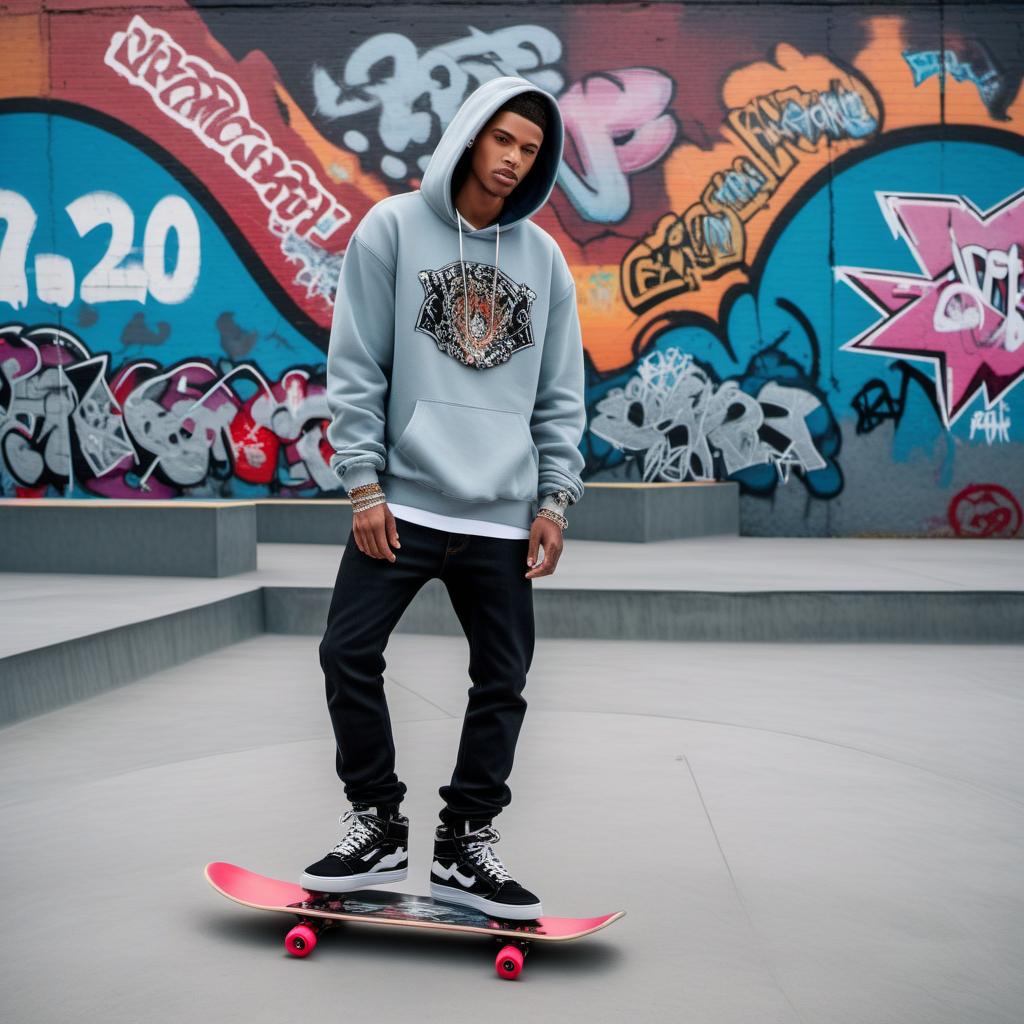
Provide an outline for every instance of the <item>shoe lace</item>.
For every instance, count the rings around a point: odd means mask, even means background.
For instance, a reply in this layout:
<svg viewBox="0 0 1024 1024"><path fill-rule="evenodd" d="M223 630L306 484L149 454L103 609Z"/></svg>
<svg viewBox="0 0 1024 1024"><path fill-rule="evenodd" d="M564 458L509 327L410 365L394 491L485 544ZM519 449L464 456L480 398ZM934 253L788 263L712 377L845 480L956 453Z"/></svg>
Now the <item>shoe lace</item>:
<svg viewBox="0 0 1024 1024"><path fill-rule="evenodd" d="M330 855L346 856L356 852L370 842L376 841L383 832L374 821L363 820L367 816L373 816L371 811L358 811L353 809L348 811L339 818L339 824L343 826L350 819L354 819L343 839L330 851Z"/></svg>
<svg viewBox="0 0 1024 1024"><path fill-rule="evenodd" d="M487 826L482 829L466 834L478 837L476 839L462 844L467 855L496 881L500 883L512 879L511 874L490 845L500 840L500 834L497 829L492 826Z"/></svg>

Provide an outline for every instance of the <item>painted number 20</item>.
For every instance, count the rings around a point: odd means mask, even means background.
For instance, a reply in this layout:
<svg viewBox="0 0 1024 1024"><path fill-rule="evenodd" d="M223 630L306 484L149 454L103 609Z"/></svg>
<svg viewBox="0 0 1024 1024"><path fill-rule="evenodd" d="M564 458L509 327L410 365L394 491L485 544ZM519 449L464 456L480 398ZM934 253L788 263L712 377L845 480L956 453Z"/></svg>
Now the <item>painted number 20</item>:
<svg viewBox="0 0 1024 1024"><path fill-rule="evenodd" d="M179 304L190 298L198 280L201 262L199 225L190 204L181 196L166 196L156 203L145 224L141 261L125 262L133 247L135 224L134 212L125 200L112 192L98 191L81 196L65 208L78 234L83 237L99 226L110 225L112 235L103 257L83 278L78 291L82 301L91 304L114 301L146 301L147 295L164 304ZM0 301L19 309L28 305L27 254L38 216L27 199L17 192L0 189L0 219L8 223L0 245ZM75 297L75 271L69 258L55 253L36 253L34 260L36 292L38 299L66 308ZM177 233L178 245L176 264L168 274L165 257L167 237L171 229Z"/></svg>

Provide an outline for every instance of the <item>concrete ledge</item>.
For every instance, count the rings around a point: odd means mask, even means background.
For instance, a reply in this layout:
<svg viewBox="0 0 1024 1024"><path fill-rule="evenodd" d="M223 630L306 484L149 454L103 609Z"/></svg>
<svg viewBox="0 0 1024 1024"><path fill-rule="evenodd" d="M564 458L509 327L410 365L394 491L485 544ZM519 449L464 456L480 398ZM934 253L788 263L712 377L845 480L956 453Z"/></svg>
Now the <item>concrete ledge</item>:
<svg viewBox="0 0 1024 1024"><path fill-rule="evenodd" d="M536 637L653 641L983 643L1014 644L1024 642L1024 592L901 591L778 591L742 592L575 589L534 587ZM329 588L265 587L264 592L265 623L267 632L300 635L323 635L331 596ZM416 595L396 627L396 632L463 635L442 582L432 578Z"/></svg>
<svg viewBox="0 0 1024 1024"><path fill-rule="evenodd" d="M263 601L259 588L232 597L0 659L0 726L61 707L264 632Z"/></svg>
<svg viewBox="0 0 1024 1024"><path fill-rule="evenodd" d="M258 538L260 543L330 544L344 546L352 525L351 501L345 500L268 499L256 501Z"/></svg>
<svg viewBox="0 0 1024 1024"><path fill-rule="evenodd" d="M739 535L739 485L731 482L689 483L596 483L586 483L583 501L568 510L569 526L566 536L581 539L638 543L716 535Z"/></svg>
<svg viewBox="0 0 1024 1024"><path fill-rule="evenodd" d="M736 483L587 483L584 499L569 511L569 537L582 539L637 543L715 535L739 535L739 488ZM279 500L256 500L260 543L288 543L345 544L352 522L351 503L347 500Z"/></svg>
<svg viewBox="0 0 1024 1024"><path fill-rule="evenodd" d="M0 500L0 571L80 574L223 577L257 569L257 513L253 503L176 501L43 500Z"/></svg>

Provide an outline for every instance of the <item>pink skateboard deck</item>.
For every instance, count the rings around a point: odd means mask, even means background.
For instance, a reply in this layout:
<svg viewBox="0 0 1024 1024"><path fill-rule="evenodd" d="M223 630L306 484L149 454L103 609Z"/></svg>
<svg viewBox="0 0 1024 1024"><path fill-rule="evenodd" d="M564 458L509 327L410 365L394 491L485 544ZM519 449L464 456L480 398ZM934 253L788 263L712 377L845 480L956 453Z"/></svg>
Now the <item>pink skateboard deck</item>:
<svg viewBox="0 0 1024 1024"><path fill-rule="evenodd" d="M307 956L316 945L317 935L335 923L348 922L487 934L505 942L494 963L500 977L513 979L521 972L524 958L532 941L565 941L583 937L606 927L623 916L625 911L589 918L565 918L544 916L531 921L514 921L495 918L473 908L447 903L428 897L384 890L366 889L345 893L322 893L312 892L292 883L263 876L226 862L212 862L205 867L205 875L211 886L227 898L248 907L296 915L300 922L286 935L285 946L289 953L298 957Z"/></svg>

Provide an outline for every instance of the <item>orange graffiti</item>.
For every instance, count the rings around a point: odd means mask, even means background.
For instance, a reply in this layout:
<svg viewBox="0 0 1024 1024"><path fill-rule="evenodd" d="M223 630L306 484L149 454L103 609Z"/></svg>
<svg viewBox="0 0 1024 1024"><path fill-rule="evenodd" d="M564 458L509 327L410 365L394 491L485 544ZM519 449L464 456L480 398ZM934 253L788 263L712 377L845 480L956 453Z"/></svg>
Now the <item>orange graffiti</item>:
<svg viewBox="0 0 1024 1024"><path fill-rule="evenodd" d="M868 19L869 42L853 62L855 67L879 88L884 100L887 130L940 123L943 115L942 90L945 90L945 122L960 124L989 124L989 115L977 88L969 81L958 81L946 75L944 87L938 75L913 88L906 88L905 78L894 82L893 67L899 65L907 48L902 19L894 15ZM1008 121L1001 126L1011 131L1018 130L1024 117L1024 89L1007 110Z"/></svg>
<svg viewBox="0 0 1024 1024"><path fill-rule="evenodd" d="M640 315L673 299L671 309L699 309L713 316L725 289L756 253L771 219L762 215L770 203L778 210L809 178L835 156L876 136L881 128L882 111L867 81L821 56L805 56L788 44L776 46L774 63L759 62L732 73L722 91L729 111L721 132L725 139L709 151L682 145L665 163L667 190L677 212L669 212L627 253L622 266L623 300Z"/></svg>
<svg viewBox="0 0 1024 1024"><path fill-rule="evenodd" d="M35 13L15 13L19 5L15 4L13 11L6 9L0 16L3 20L3 26L0 32L0 98L29 97L45 96L49 90L47 71L48 62L45 55L44 15L37 9Z"/></svg>

